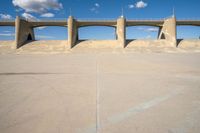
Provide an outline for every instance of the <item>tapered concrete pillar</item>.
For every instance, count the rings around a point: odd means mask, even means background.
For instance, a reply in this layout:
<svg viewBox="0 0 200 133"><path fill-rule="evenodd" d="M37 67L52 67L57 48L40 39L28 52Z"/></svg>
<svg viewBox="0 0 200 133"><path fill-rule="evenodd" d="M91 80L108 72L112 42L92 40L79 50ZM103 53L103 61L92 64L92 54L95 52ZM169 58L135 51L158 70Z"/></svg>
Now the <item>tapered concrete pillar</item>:
<svg viewBox="0 0 200 133"><path fill-rule="evenodd" d="M22 19L18 16L17 15L15 22L15 28L16 32L15 39L16 48L18 48L22 46L29 40L35 40L34 31L32 27L31 26L28 21Z"/></svg>
<svg viewBox="0 0 200 133"><path fill-rule="evenodd" d="M124 48L126 44L126 20L123 16L117 19L117 40L120 46L122 46Z"/></svg>
<svg viewBox="0 0 200 133"><path fill-rule="evenodd" d="M72 48L76 45L76 44L78 40L78 28L76 20L71 16L69 16L68 21L68 43L71 49Z"/></svg>
<svg viewBox="0 0 200 133"><path fill-rule="evenodd" d="M161 33L162 27L159 27L158 32L157 39L160 39L160 35Z"/></svg>
<svg viewBox="0 0 200 133"><path fill-rule="evenodd" d="M176 47L177 46L177 42L176 27L176 19L174 15L172 18L169 18L165 20L160 33L159 38L160 39L166 39L171 45Z"/></svg>

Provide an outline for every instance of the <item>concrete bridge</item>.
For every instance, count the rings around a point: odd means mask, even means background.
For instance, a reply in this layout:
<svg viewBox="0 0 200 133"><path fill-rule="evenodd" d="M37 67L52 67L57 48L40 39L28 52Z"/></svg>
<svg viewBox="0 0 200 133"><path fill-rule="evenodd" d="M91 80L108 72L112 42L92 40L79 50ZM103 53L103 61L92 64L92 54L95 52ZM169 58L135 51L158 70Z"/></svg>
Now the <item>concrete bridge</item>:
<svg viewBox="0 0 200 133"><path fill-rule="evenodd" d="M116 32L116 40L121 47L125 47L126 45L126 27L131 26L154 26L159 27L158 38L159 39L164 39L174 46L176 48L177 44L176 25L187 25L200 26L200 20L176 20L176 19L175 15L169 18L161 20L126 20L123 16L119 18L116 20L77 20L71 16L69 16L68 20L49 20L31 21L23 19L17 16L14 22L10 20L4 21L0 21L0 26L15 26L15 40L16 48L18 48L24 45L29 40L35 40L34 30L33 29L37 27L46 26L59 26L68 27L68 43L70 46L70 48L73 48L76 44L78 40L78 28L82 27L91 26L105 26L114 27Z"/></svg>

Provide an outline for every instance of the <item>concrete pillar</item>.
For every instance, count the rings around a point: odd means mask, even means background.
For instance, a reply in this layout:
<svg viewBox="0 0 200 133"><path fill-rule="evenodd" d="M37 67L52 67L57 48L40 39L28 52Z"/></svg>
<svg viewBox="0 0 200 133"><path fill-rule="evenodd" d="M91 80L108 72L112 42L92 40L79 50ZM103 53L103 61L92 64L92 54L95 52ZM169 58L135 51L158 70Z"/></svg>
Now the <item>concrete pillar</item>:
<svg viewBox="0 0 200 133"><path fill-rule="evenodd" d="M126 20L123 16L117 19L117 40L120 45L124 48L126 45Z"/></svg>
<svg viewBox="0 0 200 133"><path fill-rule="evenodd" d="M174 16L171 18L169 18L165 20L160 33L159 38L160 39L165 39L171 43L171 45L176 47L177 46L177 42L176 27L176 19Z"/></svg>
<svg viewBox="0 0 200 133"><path fill-rule="evenodd" d="M32 27L31 26L28 21L22 19L18 16L17 15L15 22L15 28L16 32L15 39L16 48L18 48L22 46L29 40L35 40L34 31Z"/></svg>
<svg viewBox="0 0 200 133"><path fill-rule="evenodd" d="M158 39L160 39L160 35L161 33L162 27L159 27L157 38Z"/></svg>
<svg viewBox="0 0 200 133"><path fill-rule="evenodd" d="M71 48L72 48L76 45L78 38L78 28L76 20L71 16L69 16L68 21L68 43L70 47Z"/></svg>

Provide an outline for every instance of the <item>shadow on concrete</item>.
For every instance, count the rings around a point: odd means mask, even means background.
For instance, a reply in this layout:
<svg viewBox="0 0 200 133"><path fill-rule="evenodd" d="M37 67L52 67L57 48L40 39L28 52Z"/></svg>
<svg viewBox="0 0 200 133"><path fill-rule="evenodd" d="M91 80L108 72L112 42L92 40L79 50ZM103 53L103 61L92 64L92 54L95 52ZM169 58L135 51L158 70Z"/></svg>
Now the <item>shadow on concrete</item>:
<svg viewBox="0 0 200 133"><path fill-rule="evenodd" d="M28 40L21 46L28 45L32 42L36 41L38 40Z"/></svg>
<svg viewBox="0 0 200 133"><path fill-rule="evenodd" d="M177 39L177 42L176 47L180 46L178 45L185 39Z"/></svg>
<svg viewBox="0 0 200 133"><path fill-rule="evenodd" d="M129 39L127 40L126 41L124 48L125 48L132 42L138 39Z"/></svg>
<svg viewBox="0 0 200 133"><path fill-rule="evenodd" d="M86 39L84 40L77 40L76 43L71 47L73 48L80 44L82 42L88 41L90 39Z"/></svg>

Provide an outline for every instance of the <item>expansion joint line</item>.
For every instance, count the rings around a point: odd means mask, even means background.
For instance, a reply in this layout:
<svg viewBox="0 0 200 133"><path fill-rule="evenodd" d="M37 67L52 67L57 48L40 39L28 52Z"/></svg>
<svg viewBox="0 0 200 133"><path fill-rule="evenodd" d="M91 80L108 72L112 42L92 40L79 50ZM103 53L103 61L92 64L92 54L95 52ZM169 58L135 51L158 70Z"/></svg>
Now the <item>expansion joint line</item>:
<svg viewBox="0 0 200 133"><path fill-rule="evenodd" d="M100 109L99 111L100 104L99 99L100 99L100 95L99 80L99 67L98 58L98 54L96 57L96 133L101 133L99 132L100 126L100 113L99 115L100 111L99 113Z"/></svg>

